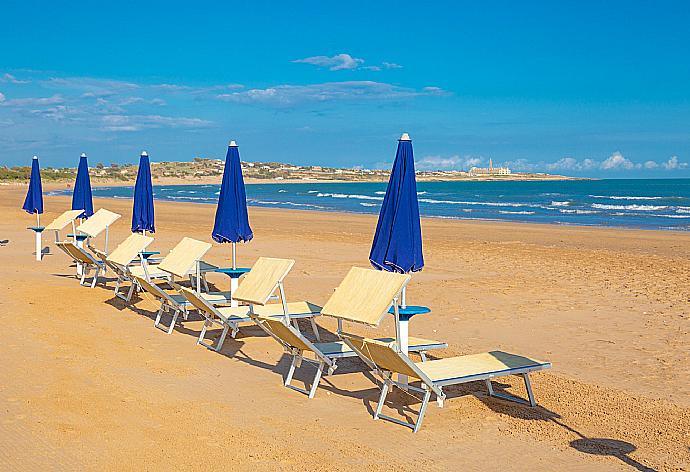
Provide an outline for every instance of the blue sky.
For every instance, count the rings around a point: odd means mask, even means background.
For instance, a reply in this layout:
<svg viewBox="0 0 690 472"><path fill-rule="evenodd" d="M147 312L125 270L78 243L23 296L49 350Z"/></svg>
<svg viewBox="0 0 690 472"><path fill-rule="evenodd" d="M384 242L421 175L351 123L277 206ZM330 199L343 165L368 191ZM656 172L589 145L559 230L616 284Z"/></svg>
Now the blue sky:
<svg viewBox="0 0 690 472"><path fill-rule="evenodd" d="M242 159L342 166L385 167L393 160L397 138L404 130L412 135L418 169L462 169L492 161L523 170L607 177L690 177L690 10L685 2L439 2L427 5L410 2L145 2L118 2L96 7L91 2L3 2L0 59L0 164L28 164L35 153L41 157L43 166L75 166L80 152L88 153L91 163L135 162L141 149L149 150L152 160L188 160L196 156L223 158L229 138L238 140Z"/></svg>

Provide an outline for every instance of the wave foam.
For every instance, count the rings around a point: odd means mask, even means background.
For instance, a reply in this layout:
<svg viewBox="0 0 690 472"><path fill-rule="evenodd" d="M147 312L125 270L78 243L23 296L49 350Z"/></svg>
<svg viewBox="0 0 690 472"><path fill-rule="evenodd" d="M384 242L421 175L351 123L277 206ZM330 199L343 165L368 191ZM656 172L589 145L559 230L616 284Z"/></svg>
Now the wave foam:
<svg viewBox="0 0 690 472"><path fill-rule="evenodd" d="M621 210L644 211L654 211L663 210L668 208L667 206L649 205L617 205L599 204L595 203L590 206L594 208L606 210Z"/></svg>

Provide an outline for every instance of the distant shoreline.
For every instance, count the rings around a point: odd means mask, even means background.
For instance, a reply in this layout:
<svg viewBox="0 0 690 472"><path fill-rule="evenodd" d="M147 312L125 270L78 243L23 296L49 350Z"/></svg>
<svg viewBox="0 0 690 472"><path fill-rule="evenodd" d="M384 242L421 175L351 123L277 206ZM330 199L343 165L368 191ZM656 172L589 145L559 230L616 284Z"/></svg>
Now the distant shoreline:
<svg viewBox="0 0 690 472"><path fill-rule="evenodd" d="M561 176L553 175L534 177L511 175L513 176L490 177L472 177L443 179L439 178L417 178L417 183L428 182L508 182L523 181L527 182L542 181L563 181L596 180L600 179ZM250 177L244 177L245 185L264 184L296 184L319 183L374 183L387 182L387 179L350 180L340 179L261 179ZM220 185L222 181L222 176L194 178L165 177L152 179L153 185ZM136 180L99 179L91 177L92 187L134 186ZM44 188L50 190L70 188L74 180L46 180L42 183ZM15 181L5 180L0 181L0 185L27 185L29 181Z"/></svg>

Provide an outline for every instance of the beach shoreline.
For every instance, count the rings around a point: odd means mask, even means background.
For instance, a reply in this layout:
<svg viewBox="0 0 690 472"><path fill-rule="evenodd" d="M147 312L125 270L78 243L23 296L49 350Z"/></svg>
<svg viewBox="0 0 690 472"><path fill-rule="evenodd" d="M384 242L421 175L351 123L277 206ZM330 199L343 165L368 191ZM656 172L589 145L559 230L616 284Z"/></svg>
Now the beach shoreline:
<svg viewBox="0 0 690 472"><path fill-rule="evenodd" d="M0 186L1 210L10 217L0 222L0 233L11 242L0 250L0 275L8 282L4 303L1 375L14 381L2 386L7 403L6 426L0 429L0 443L9 444L37 463L36 447L48 452L62 465L74 461L95 468L165 468L174 463L182 470L194 469L196 462L184 452L189 438L205 447L232 443L235 449L214 448L215 458L243 471L264 463L239 451L269 451L265 458L295 470L338 470L352 467L449 470L461 453L469 468L481 468L488 453L497 467L512 468L517 460L531 470L625 470L617 456L586 454L571 444L583 437L623 441L635 447L628 457L657 470L681 470L689 466L686 446L690 423L689 322L690 233L422 218L426 268L414 276L407 293L409 302L430 306L432 313L413 320L410 334L449 342L441 357L500 349L551 361L554 369L534 376L533 385L539 408L532 410L487 398L480 384L453 390L443 409L430 405L423 430L415 436L398 425L372 420L369 409L378 394L374 384L349 363L327 380L313 401L283 387L280 380L287 367L277 342L251 330L228 342L220 355L195 346L200 321L184 322L171 337L151 327L156 305L143 298L130 309L112 297L112 290L80 288L65 257L43 236L52 253L39 263L32 261L33 236L25 228L35 220L19 209L26 188ZM322 305L351 266L366 267L376 215L248 208L255 240L238 246L238 263L248 267L258 256L289 257L297 262L285 285L290 300L306 299ZM210 242L214 205L156 201L155 249L164 254L184 236ZM113 245L129 234L130 200L95 198L93 204L123 214L110 233ZM70 206L69 196L46 196L44 222ZM344 432L336 451L311 449L332 430ZM207 261L227 266L229 247L214 243ZM388 448L371 448L362 437L384 437ZM211 274L208 281L224 290L229 282L222 274ZM329 334L336 328L329 319L317 320ZM521 395L518 381L504 381ZM385 320L381 330L390 333L392 320Z"/></svg>

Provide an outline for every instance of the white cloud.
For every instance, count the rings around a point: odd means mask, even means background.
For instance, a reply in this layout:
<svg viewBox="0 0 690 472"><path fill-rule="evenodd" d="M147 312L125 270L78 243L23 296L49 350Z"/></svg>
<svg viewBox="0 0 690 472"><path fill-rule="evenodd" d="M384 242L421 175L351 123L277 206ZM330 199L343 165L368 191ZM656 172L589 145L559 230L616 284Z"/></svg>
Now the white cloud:
<svg viewBox="0 0 690 472"><path fill-rule="evenodd" d="M0 92L0 103L4 102L6 99L4 94Z"/></svg>
<svg viewBox="0 0 690 472"><path fill-rule="evenodd" d="M683 162L679 162L679 160L677 156L672 156L668 161L661 164L664 169L669 170L673 170L684 169L688 167L688 164Z"/></svg>
<svg viewBox="0 0 690 472"><path fill-rule="evenodd" d="M380 65L364 65L365 61L364 59L354 57L349 54L343 53L332 56L314 56L291 61L297 63L313 65L318 67L327 68L332 71L345 70L352 70L359 69L373 71L377 71L395 69L399 69L403 67L396 63L383 61Z"/></svg>
<svg viewBox="0 0 690 472"><path fill-rule="evenodd" d="M60 95L54 95L50 97L36 97L20 98L12 99L8 100L4 99L1 101L3 106L18 107L25 107L51 105L60 104L65 102L64 98Z"/></svg>
<svg viewBox="0 0 690 472"><path fill-rule="evenodd" d="M601 163L600 168L603 170L616 170L620 169L629 170L640 167L640 164L635 164L631 161L623 156L620 152L614 152L612 155Z"/></svg>
<svg viewBox="0 0 690 472"><path fill-rule="evenodd" d="M647 169L655 169L659 167L659 164L656 162L651 160L647 160L643 165L644 168Z"/></svg>
<svg viewBox="0 0 690 472"><path fill-rule="evenodd" d="M436 87L430 87L420 90L401 87L386 83L370 81L349 81L345 82L334 82L306 85L279 85L263 89L253 89L217 95L218 100L249 104L261 104L273 106L291 106L303 103L363 100L391 100L433 95L445 94L446 92Z"/></svg>
<svg viewBox="0 0 690 472"><path fill-rule="evenodd" d="M363 59L352 57L350 54L342 53L330 57L328 56L315 56L294 60L291 62L314 65L320 67L325 67L332 71L343 70L349 70L356 69L365 62Z"/></svg>
<svg viewBox="0 0 690 472"><path fill-rule="evenodd" d="M13 84L27 84L31 81L25 80L20 80L11 74L7 73L6 73L1 76L0 77L0 82L10 83Z"/></svg>
<svg viewBox="0 0 690 472"><path fill-rule="evenodd" d="M206 128L212 125L212 122L197 118L175 117L170 117L158 115L106 115L101 118L102 125L101 129L105 131L123 131L128 132L154 128L176 128L193 129Z"/></svg>
<svg viewBox="0 0 690 472"><path fill-rule="evenodd" d="M479 157L453 155L445 157L443 156L436 155L434 156L426 156L415 161L416 170L421 170L434 171L438 170L442 171L449 170L467 170L472 167L480 165L483 161L483 159Z"/></svg>

